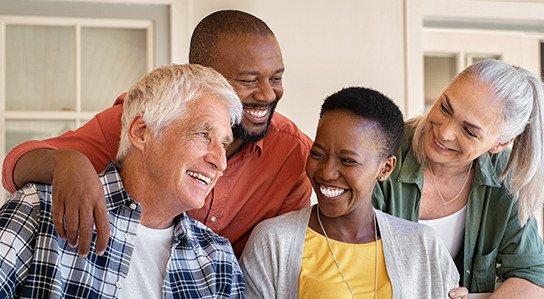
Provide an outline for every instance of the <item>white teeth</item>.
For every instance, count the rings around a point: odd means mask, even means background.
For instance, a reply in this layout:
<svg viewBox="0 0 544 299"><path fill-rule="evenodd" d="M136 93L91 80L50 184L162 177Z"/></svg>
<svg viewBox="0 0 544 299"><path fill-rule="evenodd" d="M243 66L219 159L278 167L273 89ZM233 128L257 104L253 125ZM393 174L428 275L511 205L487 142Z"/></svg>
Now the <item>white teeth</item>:
<svg viewBox="0 0 544 299"><path fill-rule="evenodd" d="M263 117L267 115L269 110L259 110L258 112L252 111L251 111L244 109L244 113L245 112L249 114L254 117L259 117L257 118Z"/></svg>
<svg viewBox="0 0 544 299"><path fill-rule="evenodd" d="M191 171L187 171L187 175L188 173L190 176L195 178L201 181L207 185L211 182L211 179L200 173L196 173Z"/></svg>
<svg viewBox="0 0 544 299"><path fill-rule="evenodd" d="M337 188L328 188L321 186L320 187L320 192L326 197L334 197L338 196L342 194L346 191L345 189Z"/></svg>
<svg viewBox="0 0 544 299"><path fill-rule="evenodd" d="M439 142L438 141L435 137L435 143L440 147L444 149L450 149L446 147Z"/></svg>

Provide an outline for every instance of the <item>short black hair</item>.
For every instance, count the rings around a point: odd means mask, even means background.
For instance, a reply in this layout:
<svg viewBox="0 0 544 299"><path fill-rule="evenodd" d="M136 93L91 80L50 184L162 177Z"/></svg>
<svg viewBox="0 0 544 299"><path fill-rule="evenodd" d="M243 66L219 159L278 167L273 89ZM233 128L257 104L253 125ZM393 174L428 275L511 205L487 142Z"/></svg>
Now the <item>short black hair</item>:
<svg viewBox="0 0 544 299"><path fill-rule="evenodd" d="M218 57L217 56L218 49L217 46L218 37L223 34L238 35L248 34L261 36L274 35L271 29L267 26L265 22L258 18L248 13L237 10L222 10L210 14L201 20L195 28L191 38L189 56L189 63L193 63L202 65L212 67Z"/></svg>
<svg viewBox="0 0 544 299"><path fill-rule="evenodd" d="M349 87L341 90L327 97L321 107L320 118L327 112L338 110L343 110L358 116L376 121L379 125L381 130L383 144L382 145L382 156L387 157L396 154L402 140L404 132L404 122L402 113L396 104L390 98L375 90L363 87Z"/></svg>

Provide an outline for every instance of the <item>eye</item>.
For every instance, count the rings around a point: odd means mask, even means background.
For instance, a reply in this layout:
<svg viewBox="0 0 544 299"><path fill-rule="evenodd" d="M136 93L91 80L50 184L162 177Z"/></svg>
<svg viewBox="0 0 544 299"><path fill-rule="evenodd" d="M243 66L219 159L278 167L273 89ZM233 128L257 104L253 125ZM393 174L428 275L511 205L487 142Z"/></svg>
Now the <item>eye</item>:
<svg viewBox="0 0 544 299"><path fill-rule="evenodd" d="M464 128L464 129L466 133L469 137L478 137L467 128Z"/></svg>
<svg viewBox="0 0 544 299"><path fill-rule="evenodd" d="M258 81L255 79L249 80L245 80L239 79L241 80L237 80L243 84L246 84L247 85L256 83Z"/></svg>
<svg viewBox="0 0 544 299"><path fill-rule="evenodd" d="M356 164L358 163L354 160L349 158L341 158L341 162L346 165L351 165Z"/></svg>
<svg viewBox="0 0 544 299"><path fill-rule="evenodd" d="M272 77L270 80L271 82L276 83L280 83L282 81L282 77L281 76L279 77Z"/></svg>
<svg viewBox="0 0 544 299"><path fill-rule="evenodd" d="M315 151L310 151L310 157L312 157L314 159L319 160L323 158L323 157L319 152Z"/></svg>
<svg viewBox="0 0 544 299"><path fill-rule="evenodd" d="M440 110L444 113L449 115L450 114L448 109L442 104L440 106Z"/></svg>
<svg viewBox="0 0 544 299"><path fill-rule="evenodd" d="M197 134L197 135L203 138L206 143L209 143L211 139L209 133L210 132L200 132L198 133Z"/></svg>

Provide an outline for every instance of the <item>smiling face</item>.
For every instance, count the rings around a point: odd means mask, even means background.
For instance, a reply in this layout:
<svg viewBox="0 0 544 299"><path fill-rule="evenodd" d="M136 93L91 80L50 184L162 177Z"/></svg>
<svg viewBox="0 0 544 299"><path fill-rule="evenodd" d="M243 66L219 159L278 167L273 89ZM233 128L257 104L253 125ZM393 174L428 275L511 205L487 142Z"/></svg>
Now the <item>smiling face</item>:
<svg viewBox="0 0 544 299"><path fill-rule="evenodd" d="M172 211L185 211L202 207L207 196L226 167L226 161L225 148L232 140L229 116L226 107L217 99L204 94L203 96L188 105L187 117L176 121L161 135L155 138L148 129L144 129L146 135L143 153L141 175L147 175L146 186L149 192L152 188L158 199L171 206Z"/></svg>
<svg viewBox="0 0 544 299"><path fill-rule="evenodd" d="M394 167L396 160L394 156L384 158L380 151L382 147L378 125L375 121L363 118L342 110L336 110L325 113L320 119L314 143L307 161L306 172L312 184L318 200L320 209L326 217L337 217L349 214L356 210L362 213L371 211L371 200L374 187L380 176L382 180L386 179Z"/></svg>
<svg viewBox="0 0 544 299"><path fill-rule="evenodd" d="M499 133L498 128L501 112L500 104L494 99L486 86L475 84L470 77L459 77L447 88L431 109L425 127L424 149L428 159L436 163L456 163L465 164L477 158L487 151L497 152L505 148L507 144L499 144Z"/></svg>
<svg viewBox="0 0 544 299"><path fill-rule="evenodd" d="M280 48L276 39L272 34L263 36L248 34L239 35L223 34L218 39L217 43L218 53L216 61L211 66L225 77L234 88L244 107L242 123L234 129L234 136L247 142L255 142L265 137L276 105L283 94L282 78L284 70L283 62Z"/></svg>

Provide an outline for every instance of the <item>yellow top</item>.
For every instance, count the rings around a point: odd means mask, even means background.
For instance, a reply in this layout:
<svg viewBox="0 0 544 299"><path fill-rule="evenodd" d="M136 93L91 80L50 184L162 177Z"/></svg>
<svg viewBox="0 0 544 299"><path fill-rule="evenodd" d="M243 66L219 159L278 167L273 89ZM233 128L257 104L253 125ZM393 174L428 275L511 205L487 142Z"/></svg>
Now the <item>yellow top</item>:
<svg viewBox="0 0 544 299"><path fill-rule="evenodd" d="M328 245L325 237L308 227L306 235L299 281L299 298L347 298L352 298L348 287L338 269ZM329 239L337 260L354 293L356 298L374 298L376 250L376 242L364 244L351 244ZM392 288L386 269L381 240L378 240L378 283L377 298L392 298Z"/></svg>

